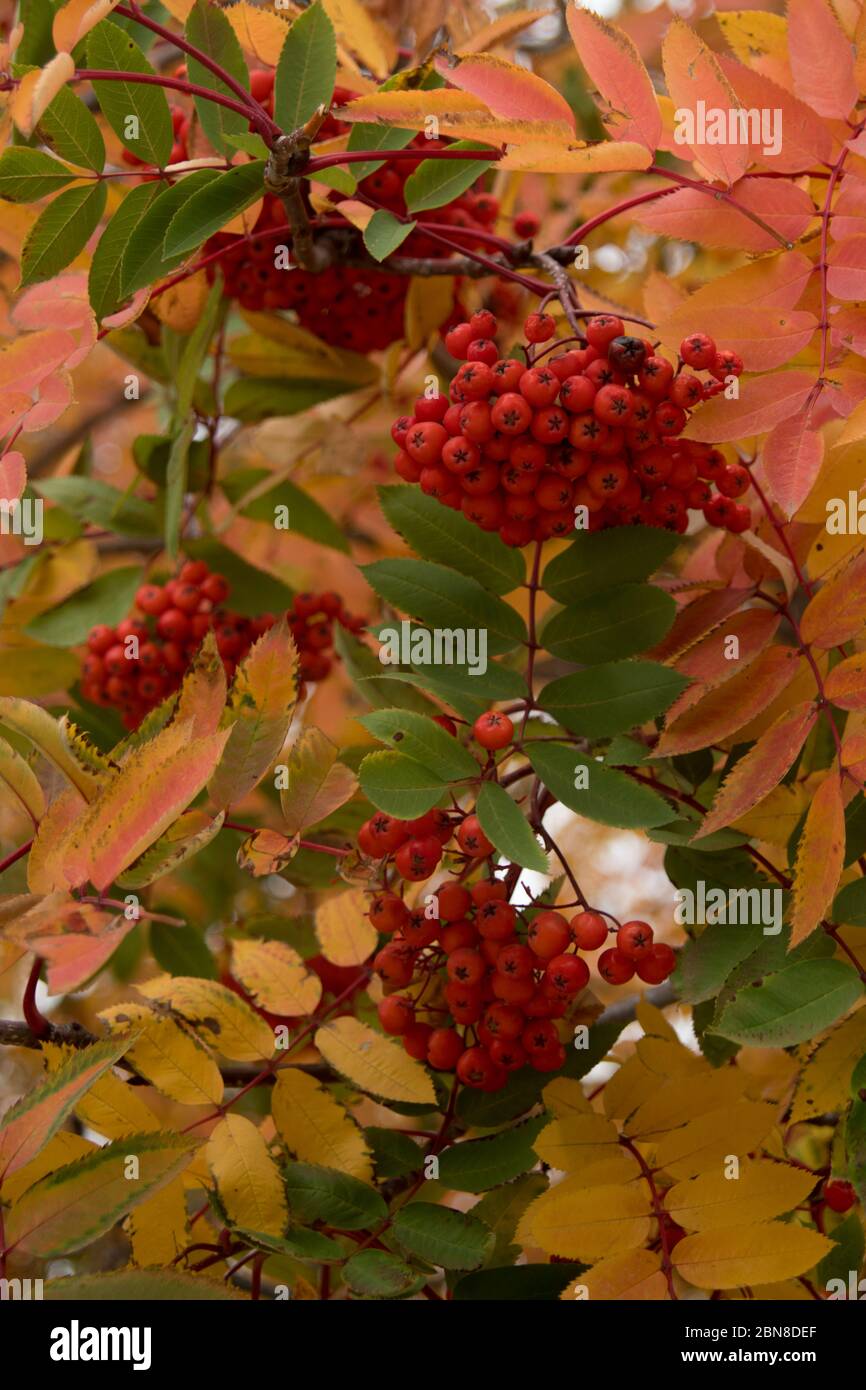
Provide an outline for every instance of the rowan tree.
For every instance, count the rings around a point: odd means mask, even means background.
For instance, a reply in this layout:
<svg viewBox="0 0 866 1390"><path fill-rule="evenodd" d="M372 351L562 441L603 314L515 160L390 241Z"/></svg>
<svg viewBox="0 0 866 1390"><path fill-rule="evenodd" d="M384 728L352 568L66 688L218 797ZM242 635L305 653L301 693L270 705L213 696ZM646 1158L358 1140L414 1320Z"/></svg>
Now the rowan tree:
<svg viewBox="0 0 866 1390"><path fill-rule="evenodd" d="M689 24L662 11L614 25L587 10L439 16L419 3L399 36L386 10L351 0L285 6L26 0L0 51L4 100L0 536L0 933L6 1109L0 1129L0 1277L47 1276L46 1297L630 1300L851 1297L863 1263L866 1186L866 760L862 463L866 418L866 27L859 1L790 0L786 11L727 11ZM639 845L664 889L600 869L609 846Z"/></svg>

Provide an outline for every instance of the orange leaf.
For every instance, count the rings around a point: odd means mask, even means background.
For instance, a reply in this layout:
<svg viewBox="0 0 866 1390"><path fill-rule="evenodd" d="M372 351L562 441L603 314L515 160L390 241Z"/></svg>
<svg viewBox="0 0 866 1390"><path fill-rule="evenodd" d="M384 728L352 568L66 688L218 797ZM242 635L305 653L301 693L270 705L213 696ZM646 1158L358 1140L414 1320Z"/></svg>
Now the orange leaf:
<svg viewBox="0 0 866 1390"><path fill-rule="evenodd" d="M813 796L798 847L793 877L793 904L791 912L791 934L789 949L793 948L814 930L819 923L832 900L843 869L846 838L845 816L840 777L834 767Z"/></svg>
<svg viewBox="0 0 866 1390"><path fill-rule="evenodd" d="M588 10L569 4L566 11L567 23L581 62L603 98L602 117L607 128L617 140L640 142L653 154L661 141L662 123L658 102L651 80L634 42L620 29Z"/></svg>
<svg viewBox="0 0 866 1390"><path fill-rule="evenodd" d="M759 141L750 147L750 159L778 172L797 172L813 167L814 162L832 163L834 143L829 128L810 107L777 84L733 59L721 56L718 61L723 73L735 90L741 107L750 110L780 112L777 129L781 136L778 153L765 153L765 149L772 148L772 141Z"/></svg>
<svg viewBox="0 0 866 1390"><path fill-rule="evenodd" d="M738 610L750 591L742 589L728 588L720 590L714 590L704 594L681 608L668 635L647 654L660 661L670 661L720 625L730 615Z"/></svg>
<svg viewBox="0 0 866 1390"><path fill-rule="evenodd" d="M520 145L509 150L496 167L514 171L548 173L572 173L576 174L640 170L648 167L651 162L651 155L644 145L633 142L602 141L596 144L556 145L548 141Z"/></svg>
<svg viewBox="0 0 866 1390"><path fill-rule="evenodd" d="M23 455L16 451L12 451L0 457L0 500L8 502L14 501L21 497L26 485L27 477L26 465Z"/></svg>
<svg viewBox="0 0 866 1390"><path fill-rule="evenodd" d="M718 743L742 728L765 709L796 676L800 662L799 652L791 647L773 646L721 687L710 692L665 730L655 750L660 757L690 752Z"/></svg>
<svg viewBox="0 0 866 1390"><path fill-rule="evenodd" d="M121 914L106 918L102 931L96 934L75 932L33 938L30 944L35 953L47 962L46 980L48 993L52 995L65 994L83 987L107 962L137 923Z"/></svg>
<svg viewBox="0 0 866 1390"><path fill-rule="evenodd" d="M813 373L799 369L740 381L740 396L738 400L728 400L720 396L702 406L691 419L684 432L685 437L700 441L715 443L741 439L767 431L802 408L814 386L815 378Z"/></svg>
<svg viewBox="0 0 866 1390"><path fill-rule="evenodd" d="M693 684L685 689L668 711L667 720L669 725L686 710L698 702L709 690L717 687L737 675L764 650L777 631L780 620L778 614L768 609L752 608L736 613L720 627L693 645L673 663L678 671L691 678Z"/></svg>
<svg viewBox="0 0 866 1390"><path fill-rule="evenodd" d="M59 53L63 52L71 54L76 45L104 18L110 14L118 0L68 0L54 14L52 33L55 48Z"/></svg>
<svg viewBox="0 0 866 1390"><path fill-rule="evenodd" d="M778 249L779 242L735 207L713 198L710 194L690 188L681 188L637 210L634 216L646 227L661 234L701 242L705 247L731 249L746 252L760 252ZM802 188L783 180L744 178L733 187L732 194L741 206L758 215L788 243L794 243L804 232L816 213L812 200Z"/></svg>
<svg viewBox="0 0 866 1390"><path fill-rule="evenodd" d="M460 42L459 53L462 55L481 52L487 49L507 42L521 32L553 13L553 9L545 10L534 9L530 10L509 11Z"/></svg>
<svg viewBox="0 0 866 1390"><path fill-rule="evenodd" d="M787 713L766 731L736 765L722 784L695 840L699 839L727 826L746 814L776 787L794 761L817 718L817 710L813 702L804 702Z"/></svg>
<svg viewBox="0 0 866 1390"><path fill-rule="evenodd" d="M25 74L11 100L11 113L15 124L24 136L30 136L41 117L61 88L71 80L75 71L75 64L69 53L59 52L41 69L37 68Z"/></svg>
<svg viewBox="0 0 866 1390"><path fill-rule="evenodd" d="M716 58L694 31L680 19L674 18L667 31L662 46L662 60L668 92L674 104L677 124L674 138L676 143L691 148L692 154L710 174L730 186L744 174L749 162L749 145L734 143L707 144L704 139L698 140L702 124L697 111L697 101L703 101L706 107L726 112L739 106L738 98L723 73ZM694 143L687 139L689 124L693 127ZM691 121L683 124L683 118L691 116Z"/></svg>
<svg viewBox="0 0 866 1390"><path fill-rule="evenodd" d="M788 517L792 517L808 496L819 474L824 455L824 435L817 430L808 428L808 416L802 411L776 424L766 440L762 452L764 469L774 497Z"/></svg>
<svg viewBox="0 0 866 1390"><path fill-rule="evenodd" d="M700 321L704 331L741 356L747 371L768 371L783 365L805 348L818 326L818 321L812 313L801 311L787 311L772 307L725 303L717 305L706 315L691 318L691 324ZM688 302L676 313L677 324L687 320L689 311L696 312ZM670 346L679 347L679 340ZM681 337L690 329L685 329Z"/></svg>
<svg viewBox="0 0 866 1390"><path fill-rule="evenodd" d="M337 111L339 119L422 131L432 116L436 118L441 133L459 138L476 140L494 145L536 143L546 141L562 143L565 129L561 121L533 121L495 116L480 100L469 93L450 89L427 91L381 91L360 97Z"/></svg>
<svg viewBox="0 0 866 1390"><path fill-rule="evenodd" d="M576 128L574 113L565 98L548 83L529 70L487 54L467 57L456 55L440 55L434 62L435 69L453 86L482 100L490 111L497 116L561 124L568 135L574 135Z"/></svg>
<svg viewBox="0 0 866 1390"><path fill-rule="evenodd" d="M845 642L860 632L866 619L866 551L861 550L854 559L823 586L807 606L802 616L800 625L803 641L828 649Z"/></svg>
<svg viewBox="0 0 866 1390"><path fill-rule="evenodd" d="M60 366L64 365L77 346L76 341L72 334L62 329L48 329L26 335L5 344L0 353L0 391L11 387L17 391L28 392L33 390Z"/></svg>
<svg viewBox="0 0 866 1390"><path fill-rule="evenodd" d="M856 300L866 297L866 234L846 237L836 241L830 251L828 259L827 286L829 293L837 298Z"/></svg>
<svg viewBox="0 0 866 1390"><path fill-rule="evenodd" d="M788 0L788 47L796 94L821 116L832 118L845 118L858 101L858 89L854 69L854 55L851 43L841 28L827 0Z"/></svg>
<svg viewBox="0 0 866 1390"><path fill-rule="evenodd" d="M829 672L824 682L824 689L827 699L840 708L850 710L866 708L866 653L860 652L843 661Z"/></svg>

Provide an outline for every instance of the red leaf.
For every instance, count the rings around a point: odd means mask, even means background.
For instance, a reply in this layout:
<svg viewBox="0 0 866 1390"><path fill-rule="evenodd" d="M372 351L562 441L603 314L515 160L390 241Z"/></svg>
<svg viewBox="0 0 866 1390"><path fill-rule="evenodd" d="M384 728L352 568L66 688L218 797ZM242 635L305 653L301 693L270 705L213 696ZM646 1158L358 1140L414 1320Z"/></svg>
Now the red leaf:
<svg viewBox="0 0 866 1390"><path fill-rule="evenodd" d="M857 710L866 708L866 653L859 652L843 661L829 672L824 683L825 696L835 705L844 710Z"/></svg>
<svg viewBox="0 0 866 1390"><path fill-rule="evenodd" d="M550 84L528 70L487 54L468 57L442 55L435 60L435 68L450 84L482 100L492 113L498 116L534 121L556 122L562 125L567 133L573 134L576 129L574 113L566 100Z"/></svg>
<svg viewBox="0 0 866 1390"><path fill-rule="evenodd" d="M717 443L740 439L765 432L803 407L814 385L814 374L801 370L793 370L740 381L740 399L728 400L721 395L699 408L684 431L686 437L705 442Z"/></svg>
<svg viewBox="0 0 866 1390"><path fill-rule="evenodd" d="M762 455L765 472L775 499L789 518L795 514L810 492L818 476L824 455L824 442L822 433L809 428L805 412L801 412L775 425L765 442Z"/></svg>
<svg viewBox="0 0 866 1390"><path fill-rule="evenodd" d="M788 0L788 46L795 87L798 96L820 115L831 118L845 118L857 103L858 89L854 69L854 53L851 43L841 28L827 0Z"/></svg>
<svg viewBox="0 0 866 1390"><path fill-rule="evenodd" d="M667 636L647 654L654 659L663 662L671 660L721 624L730 614L736 612L746 598L751 596L751 590L727 588L705 593L681 608Z"/></svg>
<svg viewBox="0 0 866 1390"><path fill-rule="evenodd" d="M700 830L693 839L698 840L731 824L754 807L777 786L794 761L817 718L817 710L813 702L803 702L777 720L740 760L722 784Z"/></svg>
<svg viewBox="0 0 866 1390"><path fill-rule="evenodd" d="M711 175L730 186L743 176L749 162L749 146L737 143L711 144L697 138L693 142L679 138L683 127L678 124L682 115L691 114L696 138L701 132L701 124L697 117L697 101L702 101L706 107L726 112L739 106L736 94L724 75L715 57L694 31L678 18L673 19L662 45L662 60L668 92L675 108L675 119L678 123L675 141L690 148L694 157Z"/></svg>
<svg viewBox="0 0 866 1390"><path fill-rule="evenodd" d="M736 92L742 107L753 110L779 112L777 129L781 137L779 153L769 154L763 152L771 142L760 141L750 146L751 159L770 169L782 172L797 172L813 167L814 162L832 163L834 143L829 128L810 107L777 84L733 59L721 56L718 61L724 74Z"/></svg>
<svg viewBox="0 0 866 1390"><path fill-rule="evenodd" d="M778 249L779 242L735 207L696 189L681 188L635 212L635 216L649 229L664 235L697 241L708 247L757 252ZM758 215L789 243L795 242L802 234L815 214L812 198L799 187L781 180L746 178L735 184L731 191L737 202Z"/></svg>
<svg viewBox="0 0 866 1390"><path fill-rule="evenodd" d="M695 317L694 310L688 302L676 312L676 328L682 323L682 331L673 346L677 346L693 325L700 322L703 331L709 333L718 343L740 354L747 371L768 371L783 365L805 348L818 326L818 321L812 313L801 311L785 311L764 307L750 307L743 304L719 304ZM666 331L662 333L663 339L668 336Z"/></svg>
<svg viewBox="0 0 866 1390"><path fill-rule="evenodd" d="M691 678L694 683L683 692L668 712L667 721L670 725L682 713L696 703L709 691L731 679L756 658L772 639L779 625L779 615L770 609L752 608L735 614L719 628L705 637L680 656L674 664L678 671ZM735 637L738 645L737 658L730 658L730 637Z"/></svg>
<svg viewBox="0 0 866 1390"><path fill-rule="evenodd" d="M838 240L854 235L866 233L866 182L855 175L848 174L841 182L840 192L833 205L832 230L834 238ZM862 152L866 154L866 144Z"/></svg>
<svg viewBox="0 0 866 1390"><path fill-rule="evenodd" d="M8 502L16 501L22 494L26 485L27 478L26 465L23 455L16 451L11 451L0 458L0 500Z"/></svg>
<svg viewBox="0 0 866 1390"><path fill-rule="evenodd" d="M568 26L581 62L606 103L602 113L605 126L617 140L636 141L645 145L652 153L658 148L662 132L661 114L651 80L635 45L623 31L592 12L568 4L566 12Z"/></svg>
<svg viewBox="0 0 866 1390"><path fill-rule="evenodd" d="M827 287L830 294L839 299L856 300L866 297L866 233L847 237L835 242L828 257Z"/></svg>
<svg viewBox="0 0 866 1390"><path fill-rule="evenodd" d="M665 730L656 748L657 755L661 757L691 752L720 742L748 724L768 706L796 676L800 665L800 653L793 647L772 646L725 684L710 692Z"/></svg>

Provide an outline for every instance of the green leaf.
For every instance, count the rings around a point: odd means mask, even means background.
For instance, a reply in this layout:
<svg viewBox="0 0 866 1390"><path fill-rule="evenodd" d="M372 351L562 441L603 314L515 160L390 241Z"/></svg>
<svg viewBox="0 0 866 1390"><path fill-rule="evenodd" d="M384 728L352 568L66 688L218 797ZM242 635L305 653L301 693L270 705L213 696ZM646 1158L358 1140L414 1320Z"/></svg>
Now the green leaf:
<svg viewBox="0 0 866 1390"><path fill-rule="evenodd" d="M281 1237L237 1227L231 1228L235 1233L256 1248L295 1259L309 1260L326 1263L339 1261L345 1258L345 1251L338 1242L313 1229L298 1226L292 1227Z"/></svg>
<svg viewBox="0 0 866 1390"><path fill-rule="evenodd" d="M391 708L376 711L361 717L359 722L379 739L392 745L400 754L421 764L444 781L458 781L479 776L480 765L469 751L454 737L428 717L402 709Z"/></svg>
<svg viewBox="0 0 866 1390"><path fill-rule="evenodd" d="M197 0L187 18L185 34L188 41L216 62L232 77L245 88L249 88L249 77L240 45L230 24L219 6L204 0ZM201 97L195 97L195 106L203 130L214 149L229 156L235 151L226 136L248 133L249 122L239 113ZM239 99L235 91L193 57L188 57L189 81L236 101Z"/></svg>
<svg viewBox="0 0 866 1390"><path fill-rule="evenodd" d="M409 176L404 187L404 195L408 211L412 213L441 207L452 202L466 192L493 163L491 159L451 160L428 159L422 162ZM456 141L448 148L452 151L461 150L479 151L489 148L472 141Z"/></svg>
<svg viewBox="0 0 866 1390"><path fill-rule="evenodd" d="M98 225L104 211L107 195L106 184L96 182L66 190L47 206L28 233L23 248L21 264L21 287L51 278L68 265L83 249Z"/></svg>
<svg viewBox="0 0 866 1390"><path fill-rule="evenodd" d="M446 1187L456 1190L476 1193L485 1192L527 1172L537 1164L538 1160L532 1146L540 1131L548 1121L548 1117L544 1115L533 1118L500 1133L477 1140L467 1140L444 1149L439 1156L439 1179Z"/></svg>
<svg viewBox="0 0 866 1390"><path fill-rule="evenodd" d="M165 236L164 245L166 256L184 254L197 248L209 237L262 196L265 162L260 160L236 166L194 192L182 205L172 219Z"/></svg>
<svg viewBox="0 0 866 1390"><path fill-rule="evenodd" d="M566 661L589 665L631 656L656 644L668 631L676 613L676 605L673 599L659 588L644 584L625 584L582 599L578 605L567 607L554 614L542 629L541 642L552 655Z"/></svg>
<svg viewBox="0 0 866 1390"><path fill-rule="evenodd" d="M526 693L525 681L517 672L491 662L484 672L473 675L469 666L419 667L413 666L407 669L384 667L371 679L409 683L413 686L420 685L448 704L463 718L472 722L494 702L522 698ZM415 627L416 633L427 630Z"/></svg>
<svg viewBox="0 0 866 1390"><path fill-rule="evenodd" d="M277 507L285 507L288 512L288 531L309 537L323 545L348 554L349 547L344 532L323 507L307 493L289 480L282 481L247 505L243 505L243 497L269 475L268 471L261 469L236 470L222 481L222 490L234 505L240 504L240 515L274 526Z"/></svg>
<svg viewBox="0 0 866 1390"><path fill-rule="evenodd" d="M397 1256L386 1250L363 1250L350 1258L343 1269L343 1276L350 1289L360 1297L396 1299L412 1294L424 1283L423 1279Z"/></svg>
<svg viewBox="0 0 866 1390"><path fill-rule="evenodd" d="M522 618L502 600L491 595L474 579L429 561L409 559L386 559L362 567L362 571L370 584L382 598L424 623L439 629L486 629L488 651L492 654L502 653L527 640L526 629Z"/></svg>
<svg viewBox="0 0 866 1390"><path fill-rule="evenodd" d="M294 591L276 577L250 564L234 551L209 538L185 540L184 551L193 559L199 558L205 560L211 570L223 574L231 585L231 607L245 616L256 616L265 610L278 614L292 605Z"/></svg>
<svg viewBox="0 0 866 1390"><path fill-rule="evenodd" d="M857 1211L852 1211L841 1223L826 1233L830 1240L834 1242L834 1248L825 1255L816 1267L816 1286L826 1289L828 1282L832 1279L842 1279L847 1289L850 1270L860 1271L863 1262L866 1246L862 1221Z"/></svg>
<svg viewBox="0 0 866 1390"><path fill-rule="evenodd" d="M330 106L337 70L336 36L329 18L321 3L313 3L291 23L277 63L274 92L274 119L287 134L306 124L320 106Z"/></svg>
<svg viewBox="0 0 866 1390"><path fill-rule="evenodd" d="M794 964L739 992L722 1012L711 1031L744 1045L770 1047L787 1047L812 1039L831 1025L859 999L863 992L863 986L856 973L849 965L837 960L806 960Z"/></svg>
<svg viewBox="0 0 866 1390"><path fill-rule="evenodd" d="M574 604L577 600L624 583L644 580L654 573L681 543L679 537L661 529L649 527L617 527L598 532L578 531L569 547L551 560L545 569L541 585L550 596L563 604Z"/></svg>
<svg viewBox="0 0 866 1390"><path fill-rule="evenodd" d="M587 1266L571 1262L559 1262L555 1264L529 1264L521 1266L484 1269L466 1276L457 1283L452 1294L454 1301L486 1301L490 1302L509 1301L558 1301L562 1292Z"/></svg>
<svg viewBox="0 0 866 1390"><path fill-rule="evenodd" d="M26 629L28 635L51 646L70 647L84 642L93 625L104 623L113 626L129 613L137 589L142 581L143 569L139 566L114 569L100 576L87 586L77 591L57 606L33 619Z"/></svg>
<svg viewBox="0 0 866 1390"><path fill-rule="evenodd" d="M187 489L188 463L189 448L195 428L195 420L191 416L172 442L169 453L166 474L164 531L166 552L171 559L176 559L179 549L184 500Z"/></svg>
<svg viewBox="0 0 866 1390"><path fill-rule="evenodd" d="M151 503L124 493L97 479L76 475L34 481L35 490L82 521L129 536L154 537L160 535L156 511Z"/></svg>
<svg viewBox="0 0 866 1390"><path fill-rule="evenodd" d="M472 1208L472 1214L485 1223L495 1234L496 1244L486 1263L490 1267L512 1264L521 1255L521 1246L512 1243L519 1223L527 1207L538 1197L548 1189L549 1183L546 1173L541 1172L527 1172L514 1180L492 1189ZM541 1117L538 1121L539 1126L546 1124L546 1117Z"/></svg>
<svg viewBox="0 0 866 1390"><path fill-rule="evenodd" d="M214 957L205 942L202 933L188 924L181 927L172 927L160 922L153 922L150 927L149 939L151 952L160 967L172 975L197 978L218 979L219 973Z"/></svg>
<svg viewBox="0 0 866 1390"><path fill-rule="evenodd" d="M866 878L858 878L842 888L835 898L832 907L832 920L838 923L859 927L866 926Z"/></svg>
<svg viewBox="0 0 866 1390"><path fill-rule="evenodd" d="M542 691L539 701L541 707L572 732L594 738L622 733L662 715L690 682L687 678L659 663L634 661L603 664L550 682Z"/></svg>
<svg viewBox="0 0 866 1390"><path fill-rule="evenodd" d="M130 294L165 277L183 261L184 253L166 256L163 246L168 227L175 215L189 198L219 177L218 171L209 169L194 170L173 185L159 192L157 198L147 209L142 219L132 231L123 257L121 271L121 290L123 294Z"/></svg>
<svg viewBox="0 0 866 1390"><path fill-rule="evenodd" d="M408 543L420 558L446 565L478 581L484 588L497 595L509 594L525 582L525 563L519 549L505 545L496 534L482 531L460 513L444 507L435 499L426 495L415 485L379 487L379 500L386 517L391 525Z"/></svg>
<svg viewBox="0 0 866 1390"><path fill-rule="evenodd" d="M381 262L398 249L415 228L416 222L402 222L390 212L384 209L379 209L374 214L363 233L364 244L368 252L376 261Z"/></svg>
<svg viewBox="0 0 866 1390"><path fill-rule="evenodd" d="M186 426L195 397L197 381L224 306L222 278L218 275L210 290L199 320L185 341L175 375L176 391L174 418L177 427ZM171 460L170 456L167 471L167 487L171 479Z"/></svg>
<svg viewBox="0 0 866 1390"><path fill-rule="evenodd" d="M164 89L156 85L119 80L100 81L95 79L92 84L103 115L123 145L147 164L163 167L168 162L174 142L173 124ZM154 69L132 37L111 20L104 19L90 33L87 43L87 66L91 69L154 75Z"/></svg>
<svg viewBox="0 0 866 1390"><path fill-rule="evenodd" d="M424 814L439 802L449 782L421 764L399 753L386 750L378 750L368 754L360 765L359 778L362 791L375 806L387 814L403 818L414 818Z"/></svg>
<svg viewBox="0 0 866 1390"><path fill-rule="evenodd" d="M848 1176L856 1191L861 1205L866 1203L866 1101L855 1097L851 1105L845 1125L845 1148L848 1158Z"/></svg>
<svg viewBox="0 0 866 1390"><path fill-rule="evenodd" d="M556 799L569 809L598 823L630 829L644 829L668 823L677 813L670 804L651 789L635 783L626 775L580 754L564 744L529 740L524 748L535 771Z"/></svg>
<svg viewBox="0 0 866 1390"><path fill-rule="evenodd" d="M392 1227L394 1235L405 1250L433 1264L448 1269L467 1270L479 1268L494 1245L494 1235L480 1220L455 1210L417 1200L401 1208L395 1216Z"/></svg>
<svg viewBox="0 0 866 1390"><path fill-rule="evenodd" d="M157 196L158 184L151 182L139 184L128 192L119 208L104 230L94 253L89 272L88 285L89 301L98 320L115 313L126 297L122 290L122 263L131 237Z"/></svg>
<svg viewBox="0 0 866 1390"><path fill-rule="evenodd" d="M377 1179L381 1182L389 1178L402 1177L419 1171L423 1164L423 1152L413 1139L397 1130L371 1126L364 1129L365 1142L372 1155L375 1166Z"/></svg>
<svg viewBox="0 0 866 1390"><path fill-rule="evenodd" d="M267 419L301 413L322 402L358 389L356 385L337 379L332 380L315 378L288 380L283 378L239 377L229 387L224 396L224 413L246 423L254 423Z"/></svg>
<svg viewBox="0 0 866 1390"><path fill-rule="evenodd" d="M521 809L498 783L486 781L482 786L477 799L475 812L484 833L497 849L512 862L530 870L546 873L549 868L547 855L541 848Z"/></svg>
<svg viewBox="0 0 866 1390"><path fill-rule="evenodd" d="M685 1002L696 1004L715 997L722 988L732 971L751 954L755 946L755 927L750 924L712 923L704 928L699 937L688 942L679 953L673 979L678 994Z"/></svg>
<svg viewBox="0 0 866 1390"><path fill-rule="evenodd" d="M297 1162L289 1162L284 1169L287 1200L292 1214L305 1223L321 1220L341 1230L359 1230L377 1223L387 1217L387 1208L381 1196L370 1186L355 1178L327 1167Z"/></svg>
<svg viewBox="0 0 866 1390"><path fill-rule="evenodd" d="M105 144L97 122L85 104L68 86L63 86L43 113L37 126L37 135L62 158L79 167L90 169L97 173L103 171L106 155Z"/></svg>
<svg viewBox="0 0 866 1390"><path fill-rule="evenodd" d="M256 158L266 159L269 155L268 147L260 135L247 131L243 133L229 134L224 135L225 142L233 149L238 149Z"/></svg>
<svg viewBox="0 0 866 1390"><path fill-rule="evenodd" d="M432 716L439 712L437 707L411 685L405 686L385 679L382 665L370 649L340 626L335 632L335 649L345 664L348 673L368 703L376 708L390 708L396 706Z"/></svg>
<svg viewBox="0 0 866 1390"><path fill-rule="evenodd" d="M19 146L11 146L4 150L0 158L0 198L15 203L31 202L58 191L76 179L79 175L40 150Z"/></svg>

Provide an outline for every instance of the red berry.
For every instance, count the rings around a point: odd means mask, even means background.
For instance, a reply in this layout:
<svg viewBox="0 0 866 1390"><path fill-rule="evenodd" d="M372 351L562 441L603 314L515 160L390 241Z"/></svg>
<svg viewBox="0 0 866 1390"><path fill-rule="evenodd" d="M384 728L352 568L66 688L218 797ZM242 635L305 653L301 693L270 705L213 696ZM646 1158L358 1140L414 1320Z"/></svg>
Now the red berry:
<svg viewBox="0 0 866 1390"><path fill-rule="evenodd" d="M544 979L545 986L555 994L568 997L574 995L586 986L589 980L590 973L586 962L575 955L561 954L548 961Z"/></svg>
<svg viewBox="0 0 866 1390"><path fill-rule="evenodd" d="M190 637L190 624L188 616L178 608L172 607L165 610L157 620L157 629L160 635L170 641L182 643Z"/></svg>
<svg viewBox="0 0 866 1390"><path fill-rule="evenodd" d="M140 611L146 614L156 616L162 613L169 605L169 600L165 591L161 586L149 584L142 586L137 590L135 598L136 605Z"/></svg>
<svg viewBox="0 0 866 1390"><path fill-rule="evenodd" d="M616 939L618 949L627 957L636 961L647 958L653 944L653 930L649 924L640 920L632 920L625 923L618 929Z"/></svg>
<svg viewBox="0 0 866 1390"><path fill-rule="evenodd" d="M435 1028L428 1037L427 1060L430 1066L437 1070L453 1071L465 1050L463 1041L455 1029L448 1028Z"/></svg>
<svg viewBox="0 0 866 1390"><path fill-rule="evenodd" d="M493 339L498 329L498 321L495 315L489 310L481 310L472 314L469 321L469 326L472 332L472 340L485 339Z"/></svg>
<svg viewBox="0 0 866 1390"><path fill-rule="evenodd" d="M843 1213L849 1210L857 1202L857 1196L855 1190L850 1182L837 1179L830 1179L823 1184L823 1199L833 1212Z"/></svg>
<svg viewBox="0 0 866 1390"><path fill-rule="evenodd" d="M624 332L624 326L622 320L617 316L605 314L594 316L587 320L586 329L586 337L590 345L603 350L616 338L622 336Z"/></svg>
<svg viewBox="0 0 866 1390"><path fill-rule="evenodd" d="M540 228L540 220L533 212L521 212L514 217L513 228L517 238L530 239L536 235Z"/></svg>
<svg viewBox="0 0 866 1390"><path fill-rule="evenodd" d="M408 1055L418 1061L426 1061L430 1039L433 1032L432 1026L424 1023L414 1023L403 1035L403 1045Z"/></svg>
<svg viewBox="0 0 866 1390"><path fill-rule="evenodd" d="M451 356L459 360L465 360L470 344L476 336L469 323L462 323L453 328L446 333L444 341L446 349Z"/></svg>
<svg viewBox="0 0 866 1390"><path fill-rule="evenodd" d="M460 825L457 831L456 838L461 850L471 858L484 858L493 851L494 846L484 833L476 816L473 814L466 817Z"/></svg>
<svg viewBox="0 0 866 1390"><path fill-rule="evenodd" d="M572 918L569 925L572 937L577 947L582 950L593 951L605 944L608 938L608 928L606 920L601 914L591 911L584 911Z"/></svg>
<svg viewBox="0 0 866 1390"><path fill-rule="evenodd" d="M406 444L406 451L412 459L423 466L434 463L441 457L443 448L448 439L448 434L442 425L436 422L422 422L414 425L407 435Z"/></svg>
<svg viewBox="0 0 866 1390"><path fill-rule="evenodd" d="M520 943L504 946L497 956L496 969L499 973L511 979L522 980L531 976L536 964L536 958L528 947Z"/></svg>
<svg viewBox="0 0 866 1390"><path fill-rule="evenodd" d="M632 978L635 972L635 962L616 947L603 952L598 960L598 968L600 976L611 984L617 985L625 983Z"/></svg>
<svg viewBox="0 0 866 1390"><path fill-rule="evenodd" d="M514 725L508 715L492 710L484 713L476 719L473 728L473 733L476 740L483 748L490 750L499 750L509 745L513 739Z"/></svg>
<svg viewBox="0 0 866 1390"><path fill-rule="evenodd" d="M565 952L570 940L568 923L562 914L554 911L543 911L534 918L529 928L527 939L530 949L539 959L547 961Z"/></svg>
<svg viewBox="0 0 866 1390"><path fill-rule="evenodd" d="M724 471L718 479L716 484L720 493L726 498L735 499L745 494L749 489L751 482L751 476L748 469L739 464L727 465Z"/></svg>
<svg viewBox="0 0 866 1390"><path fill-rule="evenodd" d="M703 333L696 333L690 335L681 342L680 349L680 356L686 364L697 370L703 370L708 368L714 363L716 356L716 345L710 337Z"/></svg>
<svg viewBox="0 0 866 1390"><path fill-rule="evenodd" d="M397 995L392 995L382 999L378 1006L378 1016L384 1030L388 1034L398 1036L406 1033L414 1022L414 1006L411 1000L403 996Z"/></svg>
<svg viewBox="0 0 866 1390"><path fill-rule="evenodd" d="M385 893L377 895L371 902L368 915L371 922L380 932L390 933L402 927L408 919L409 913L405 904L399 896L393 893Z"/></svg>
<svg viewBox="0 0 866 1390"><path fill-rule="evenodd" d="M207 578L209 573L207 564L201 560L191 560L184 563L179 572L179 578L181 582L199 585Z"/></svg>
<svg viewBox="0 0 866 1390"><path fill-rule="evenodd" d="M442 856L442 845L435 836L424 836L426 837L409 840L398 849L395 855L395 868L402 878L411 881L420 881L429 877L434 871Z"/></svg>
<svg viewBox="0 0 866 1390"><path fill-rule="evenodd" d="M550 315L534 313L528 316L524 325L524 332L527 342L535 344L547 341L554 336L556 329L555 321Z"/></svg>
<svg viewBox="0 0 866 1390"><path fill-rule="evenodd" d="M674 970L676 963L676 956L672 949L665 944L661 943L652 946L651 950L637 961L637 973L640 979L646 983L653 984L658 984L664 981Z"/></svg>
<svg viewBox="0 0 866 1390"><path fill-rule="evenodd" d="M200 586L202 595L210 600L216 605L223 603L229 597L230 587L227 581L222 575L210 574L202 582Z"/></svg>
<svg viewBox="0 0 866 1390"><path fill-rule="evenodd" d="M495 1079L497 1070L496 1065L486 1049L475 1046L464 1051L457 1064L457 1077L466 1085L475 1089L482 1089Z"/></svg>

